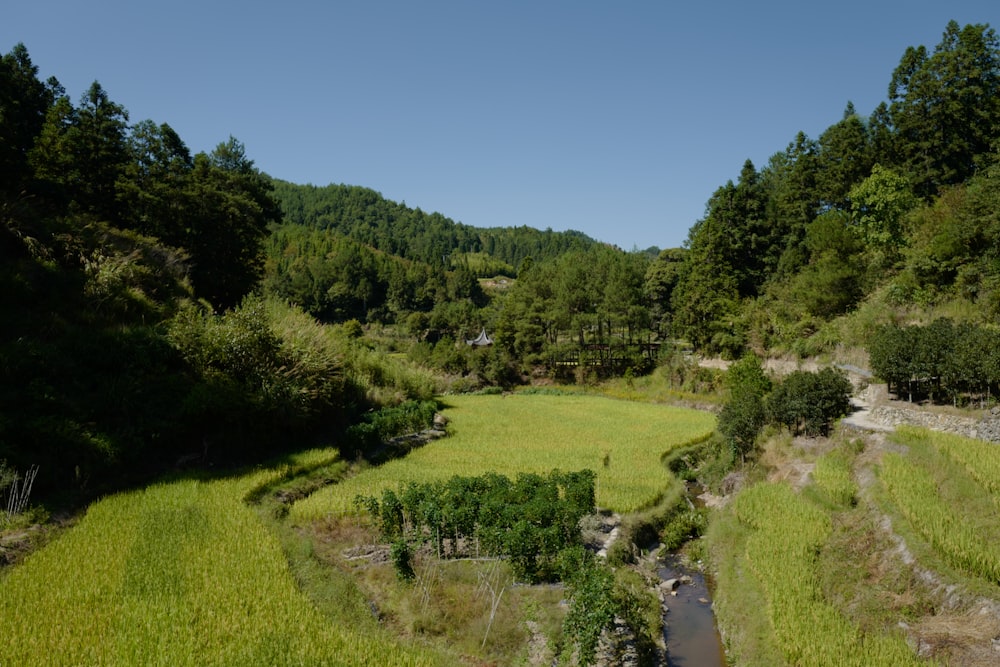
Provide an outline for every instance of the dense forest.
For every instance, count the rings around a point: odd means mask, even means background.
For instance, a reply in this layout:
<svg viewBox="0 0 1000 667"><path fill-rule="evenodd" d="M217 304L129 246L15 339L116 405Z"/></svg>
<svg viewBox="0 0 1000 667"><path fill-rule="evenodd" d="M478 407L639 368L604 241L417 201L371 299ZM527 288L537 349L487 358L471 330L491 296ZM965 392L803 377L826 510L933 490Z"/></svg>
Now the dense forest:
<svg viewBox="0 0 1000 667"><path fill-rule="evenodd" d="M718 187L681 248L628 252L580 234L520 227L481 229L384 199L376 190L351 185L298 185L271 178L256 166L242 143L230 136L209 153L192 153L169 124L131 118L96 81L75 104L55 78L42 82L24 44L0 59L0 306L0 459L20 470L41 463L43 492L88 493L170 467L181 460L230 461L265 455L296 438L323 439L377 408L431 398L436 392L512 386L538 378L586 382L611 375L647 373L683 347L708 355L821 354L841 346L863 348L876 339L875 360L892 359L892 327L939 325L989 331L1000 310L1000 45L992 27L951 22L936 47L909 47L887 79L887 99L866 116L848 102L839 120L813 139L800 132L762 167L746 161L737 180ZM998 374L968 371L970 379L949 384L977 397L995 394ZM485 349L465 344L484 329L495 343ZM895 384L919 379L909 376L882 369Z"/></svg>

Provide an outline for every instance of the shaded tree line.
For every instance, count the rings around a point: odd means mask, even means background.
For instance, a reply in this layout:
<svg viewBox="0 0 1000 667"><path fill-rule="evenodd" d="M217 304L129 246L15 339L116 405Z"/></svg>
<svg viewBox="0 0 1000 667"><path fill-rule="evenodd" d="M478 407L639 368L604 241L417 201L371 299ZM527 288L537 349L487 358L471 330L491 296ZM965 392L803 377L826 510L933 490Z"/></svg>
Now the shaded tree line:
<svg viewBox="0 0 1000 667"><path fill-rule="evenodd" d="M130 125L128 113L95 81L74 106L56 79L41 83L25 47L19 44L2 59L0 78L3 109L1 161L6 169L1 191L5 202L4 231L20 238L30 237L45 246L44 236L63 238L63 253L77 254L76 261L95 261L93 257L78 257L85 242L73 243L88 229L108 228L128 231L157 239L164 246L178 250L195 293L222 310L237 304L256 284L263 270L262 242L269 224L279 221L280 211L270 192L270 183L254 166L241 143L231 137L209 153L192 154L171 126L147 120Z"/></svg>
<svg viewBox="0 0 1000 667"><path fill-rule="evenodd" d="M193 154L169 125L146 121L130 124L128 113L95 81L75 105L55 78L42 82L24 44L0 58L0 343L0 459L19 469L40 466L35 489L43 497L83 498L147 479L182 462L228 464L270 456L296 440L327 438L373 406L375 392L350 375L349 341L316 334L312 321L293 308L251 295L264 271L263 241L280 214L269 180L255 167L242 144L231 136L209 153Z"/></svg>
<svg viewBox="0 0 1000 667"><path fill-rule="evenodd" d="M955 405L973 400L987 401L1000 390L1000 332L993 328L966 322L958 324L947 318L940 318L926 325L885 325L876 330L868 349L871 369L875 375L887 382L889 391L910 401L926 398L936 402L952 401Z"/></svg>

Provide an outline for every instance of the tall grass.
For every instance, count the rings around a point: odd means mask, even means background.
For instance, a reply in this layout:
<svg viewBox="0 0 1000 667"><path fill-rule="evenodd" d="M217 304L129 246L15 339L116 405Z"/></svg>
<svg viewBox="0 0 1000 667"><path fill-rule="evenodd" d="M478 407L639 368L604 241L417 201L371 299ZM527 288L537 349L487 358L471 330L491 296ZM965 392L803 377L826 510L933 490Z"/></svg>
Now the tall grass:
<svg viewBox="0 0 1000 667"><path fill-rule="evenodd" d="M707 436L714 428L714 415L681 408L626 402L591 396L512 395L508 396L448 396L449 437L429 444L420 449L319 492L293 506L291 519L306 521L332 515L354 514L354 498L359 495L375 495L409 481L422 482L447 479L454 475L475 476L490 471L513 477L520 472L544 473L554 469L571 470L590 468L597 473L596 493L598 506L626 513L653 504L672 481L673 477L661 462L661 456L672 449Z"/></svg>
<svg viewBox="0 0 1000 667"><path fill-rule="evenodd" d="M838 450L834 450L825 454L819 458L813 471L813 478L816 484L833 503L847 507L855 505L858 488L852 476L851 461L847 454Z"/></svg>
<svg viewBox="0 0 1000 667"><path fill-rule="evenodd" d="M1000 445L993 443L945 433L934 433L929 436L935 447L950 458L963 466L970 476L1000 502Z"/></svg>

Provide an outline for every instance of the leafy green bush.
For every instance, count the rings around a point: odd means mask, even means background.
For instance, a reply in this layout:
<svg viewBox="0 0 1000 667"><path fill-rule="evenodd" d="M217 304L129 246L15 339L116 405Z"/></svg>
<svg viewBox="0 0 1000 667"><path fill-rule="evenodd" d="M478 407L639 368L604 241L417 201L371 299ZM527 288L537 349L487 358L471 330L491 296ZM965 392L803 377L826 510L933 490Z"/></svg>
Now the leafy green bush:
<svg viewBox="0 0 1000 667"><path fill-rule="evenodd" d="M661 531L661 541L664 549L668 551L674 551L690 540L694 539L702 535L708 524L705 510L691 509L683 509L674 514Z"/></svg>
<svg viewBox="0 0 1000 667"><path fill-rule="evenodd" d="M426 430L431 424L438 405L435 401L407 401L399 405L387 407L367 414L361 422L348 428L346 435L347 447L356 450L370 450L376 448L387 440L400 435Z"/></svg>
<svg viewBox="0 0 1000 667"><path fill-rule="evenodd" d="M592 664L601 632L613 622L617 611L615 596L615 580L613 572L599 563L587 552L581 548L568 551L563 560L563 573L571 592L570 606L563 624L564 632L574 645L578 648L580 663L584 665Z"/></svg>
<svg viewBox="0 0 1000 667"><path fill-rule="evenodd" d="M393 565L398 577L405 581L412 581L416 576L411 563L412 554L411 550L405 539L399 538L392 543L391 550L391 557Z"/></svg>

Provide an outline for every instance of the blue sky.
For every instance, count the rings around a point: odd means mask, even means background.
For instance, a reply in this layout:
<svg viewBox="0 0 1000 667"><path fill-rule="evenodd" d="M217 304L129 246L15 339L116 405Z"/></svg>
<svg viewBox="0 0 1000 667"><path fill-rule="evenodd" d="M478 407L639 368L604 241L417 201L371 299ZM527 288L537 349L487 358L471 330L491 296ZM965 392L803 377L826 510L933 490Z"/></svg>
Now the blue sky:
<svg viewBox="0 0 1000 667"><path fill-rule="evenodd" d="M0 21L0 51L23 41L42 77L57 76L75 103L94 79L137 120L168 122L193 151L209 150L232 135L242 141L258 167L272 176L297 183L345 183L373 188L389 198L478 227L525 225L558 230L575 229L625 249L680 246L714 190L737 175L746 158L761 167L801 130L814 138L839 119L849 99L866 116L885 98L890 76L907 46L936 46L949 20L1000 27L1000 4L994 0L887 0L716 2L465 1L235 2L54 1L9 2Z"/></svg>

